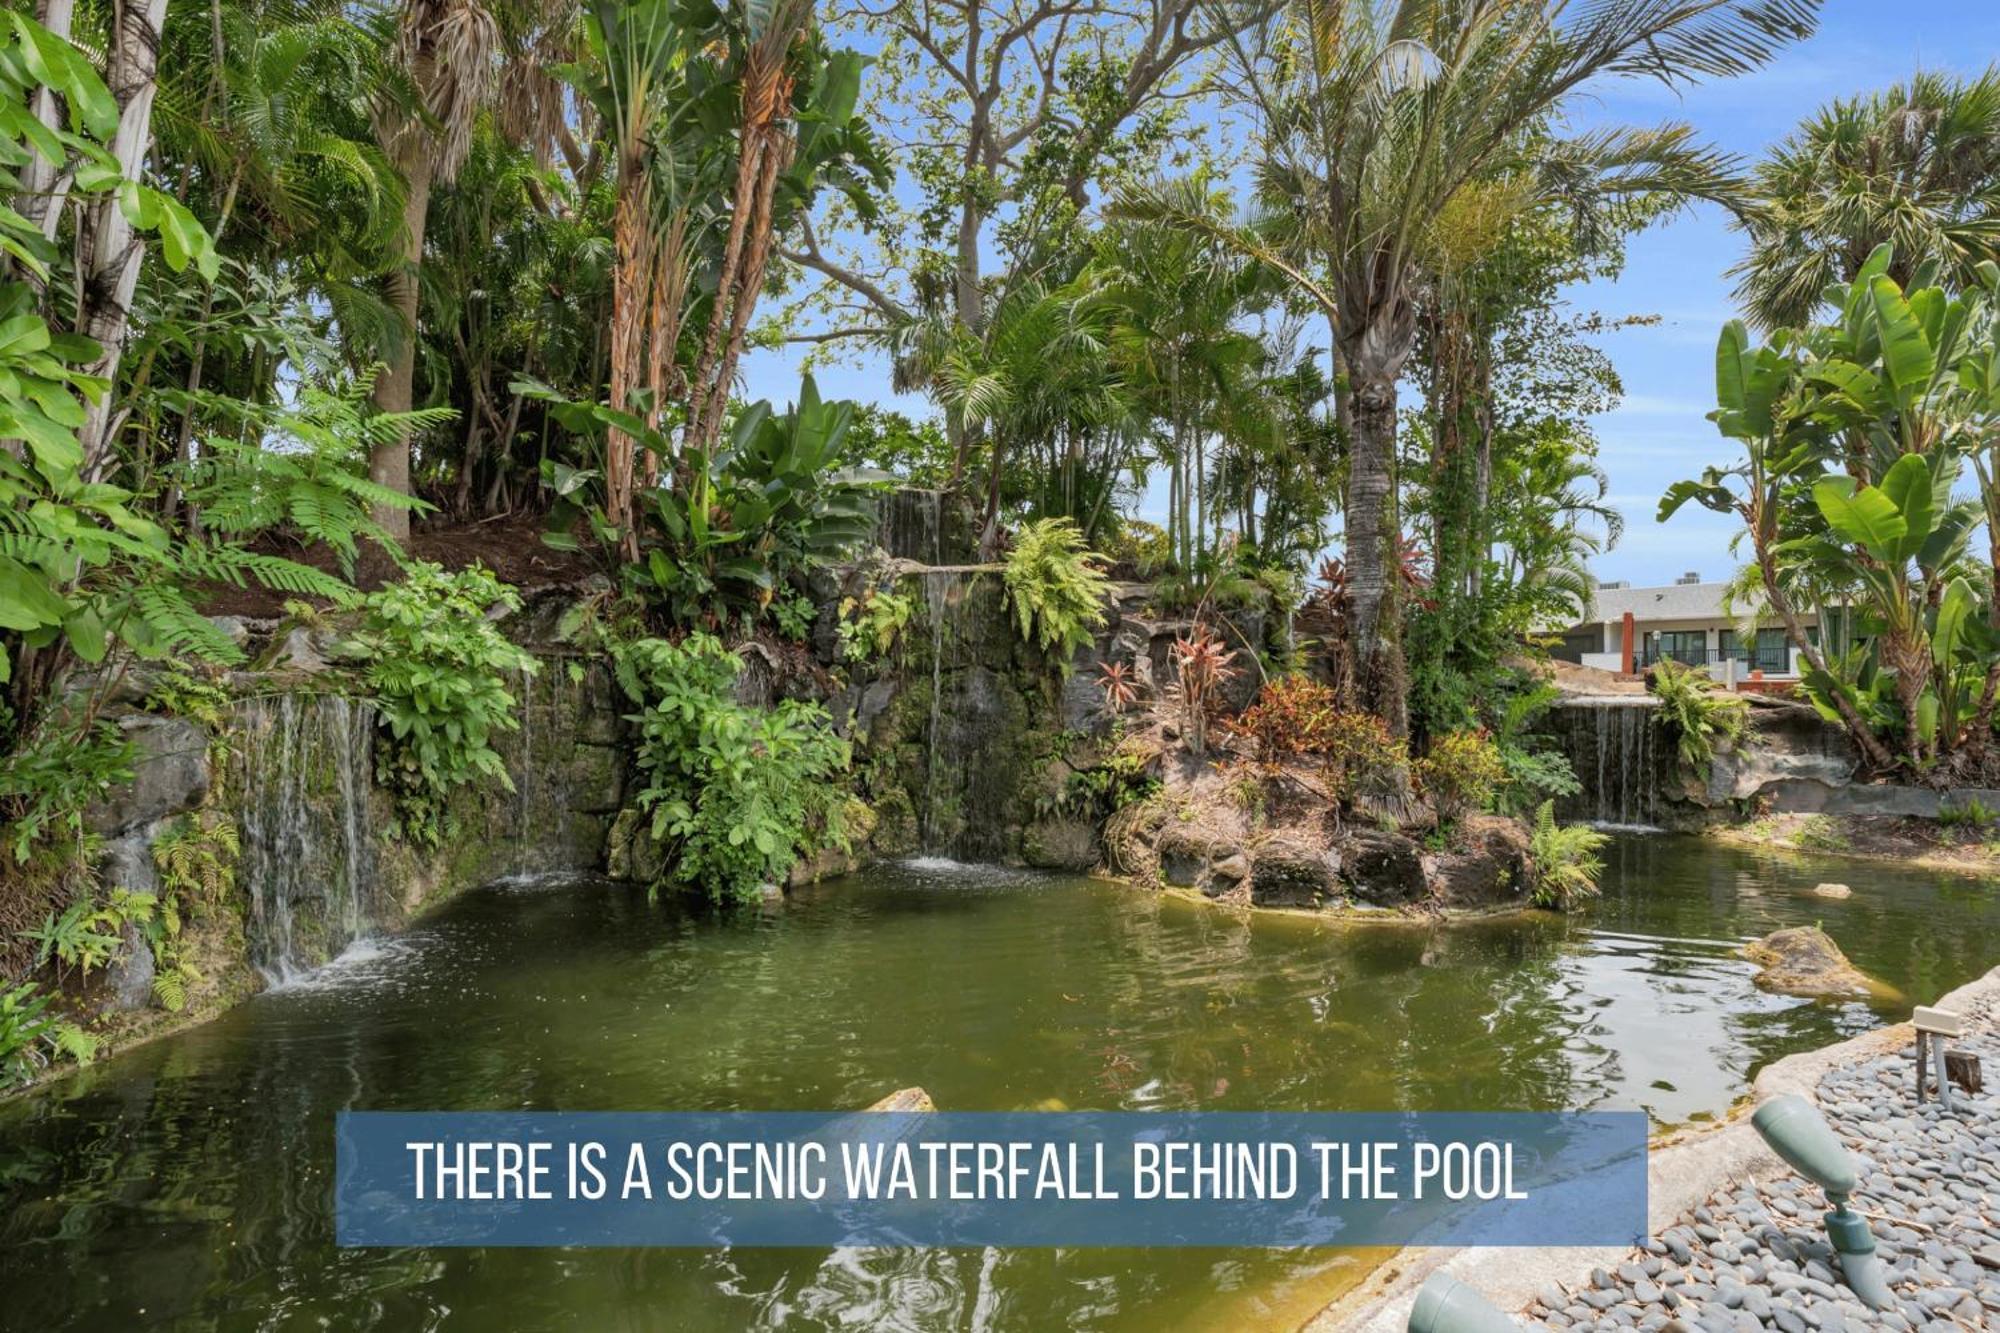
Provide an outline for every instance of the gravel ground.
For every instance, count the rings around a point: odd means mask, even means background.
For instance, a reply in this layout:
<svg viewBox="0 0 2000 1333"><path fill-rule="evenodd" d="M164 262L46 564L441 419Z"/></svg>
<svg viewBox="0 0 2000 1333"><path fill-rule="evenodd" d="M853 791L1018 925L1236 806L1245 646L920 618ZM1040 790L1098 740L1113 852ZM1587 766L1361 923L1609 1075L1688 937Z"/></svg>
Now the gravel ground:
<svg viewBox="0 0 2000 1333"><path fill-rule="evenodd" d="M1845 1286L1819 1220L1827 1205L1819 1188L1792 1174L1760 1186L1744 1182L1721 1191L1612 1269L1595 1269L1587 1287L1545 1289L1527 1313L1548 1328L1723 1333L1763 1330L2000 1330L2000 1050L1991 1013L1968 1015L1978 1032L1952 1044L1981 1055L1988 1090L1974 1098L1955 1088L1952 1114L1915 1101L1912 1051L1838 1068L1821 1079L1819 1107L1865 1169L1853 1206L1867 1214L1899 1308L1879 1313L1861 1304Z"/></svg>

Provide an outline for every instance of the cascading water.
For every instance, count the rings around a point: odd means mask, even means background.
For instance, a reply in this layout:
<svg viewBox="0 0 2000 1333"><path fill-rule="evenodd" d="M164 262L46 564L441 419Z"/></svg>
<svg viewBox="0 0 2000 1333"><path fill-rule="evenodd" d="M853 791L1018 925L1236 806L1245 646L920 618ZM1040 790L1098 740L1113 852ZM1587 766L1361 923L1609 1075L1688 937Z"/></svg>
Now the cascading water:
<svg viewBox="0 0 2000 1333"><path fill-rule="evenodd" d="M945 519L946 498L943 492L905 487L886 493L878 501L875 545L892 557L933 565L946 564L949 557L946 550Z"/></svg>
<svg viewBox="0 0 2000 1333"><path fill-rule="evenodd" d="M932 633L931 651L932 673L930 707L926 739L925 800L919 813L919 829L924 849L933 852L947 851L949 838L941 834L937 817L940 803L942 711L944 692L944 661L946 650L946 627L951 614L956 576L950 572L932 569L923 575L926 606Z"/></svg>
<svg viewBox="0 0 2000 1333"><path fill-rule="evenodd" d="M370 806L374 711L371 705L339 695L285 693L241 701L235 733L239 740L230 777L241 844L240 880L249 898L248 943L251 960L273 985L288 982L365 936L372 921L367 897L375 880L375 834Z"/></svg>
<svg viewBox="0 0 2000 1333"><path fill-rule="evenodd" d="M1672 747L1661 745L1656 723L1657 705L1650 697L1636 695L1567 700L1550 710L1547 728L1581 783L1581 793L1557 802L1559 817L1613 826L1642 827L1659 824L1664 797L1675 777L1671 768Z"/></svg>
<svg viewBox="0 0 2000 1333"><path fill-rule="evenodd" d="M575 743L574 728L563 723L576 715L577 687L569 676L569 663L561 659L543 659L537 670L519 672L509 685L516 698L520 729L510 746L502 736L494 738L509 752L508 769L515 788L515 807L510 834L509 876L526 878L572 872L576 869L571 850L562 840L545 836L550 812L567 811L576 795L569 757Z"/></svg>

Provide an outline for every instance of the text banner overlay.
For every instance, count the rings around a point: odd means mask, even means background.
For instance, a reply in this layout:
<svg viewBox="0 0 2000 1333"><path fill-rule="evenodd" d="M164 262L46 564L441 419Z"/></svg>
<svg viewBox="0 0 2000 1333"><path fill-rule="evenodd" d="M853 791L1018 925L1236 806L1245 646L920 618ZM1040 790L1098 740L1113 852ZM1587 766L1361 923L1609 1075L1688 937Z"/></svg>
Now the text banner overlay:
<svg viewBox="0 0 2000 1333"><path fill-rule="evenodd" d="M1486 1114L1066 1113L468 1113L342 1112L337 1121L336 1224L342 1246L1065 1246L1586 1246L1627 1244L1646 1232L1646 1117L1641 1113Z"/></svg>

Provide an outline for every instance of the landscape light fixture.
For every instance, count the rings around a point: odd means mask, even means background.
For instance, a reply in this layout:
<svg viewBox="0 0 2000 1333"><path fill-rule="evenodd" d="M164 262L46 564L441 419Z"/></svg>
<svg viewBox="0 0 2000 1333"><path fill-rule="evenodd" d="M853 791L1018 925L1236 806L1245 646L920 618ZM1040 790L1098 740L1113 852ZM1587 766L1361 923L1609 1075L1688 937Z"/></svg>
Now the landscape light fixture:
<svg viewBox="0 0 2000 1333"><path fill-rule="evenodd" d="M1793 1168L1819 1185L1835 1207L1824 1216L1825 1225L1847 1284L1866 1305L1879 1310L1893 1308L1896 1300L1888 1288L1867 1221L1847 1205L1859 1182L1855 1162L1815 1106L1796 1094L1784 1094L1764 1102L1753 1115L1753 1125L1771 1148Z"/></svg>
<svg viewBox="0 0 2000 1333"><path fill-rule="evenodd" d="M1418 1292L1407 1323L1408 1333L1519 1333L1519 1325L1480 1295L1476 1290L1440 1270L1428 1278Z"/></svg>

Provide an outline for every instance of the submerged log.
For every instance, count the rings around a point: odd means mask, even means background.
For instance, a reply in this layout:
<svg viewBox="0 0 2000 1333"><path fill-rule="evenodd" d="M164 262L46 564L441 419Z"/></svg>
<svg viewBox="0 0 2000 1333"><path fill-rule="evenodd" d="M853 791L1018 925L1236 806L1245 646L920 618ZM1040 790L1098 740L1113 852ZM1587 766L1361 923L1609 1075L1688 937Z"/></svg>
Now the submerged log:
<svg viewBox="0 0 2000 1333"><path fill-rule="evenodd" d="M920 1087L909 1087L892 1093L866 1108L866 1112L935 1112L937 1108L926 1091Z"/></svg>

